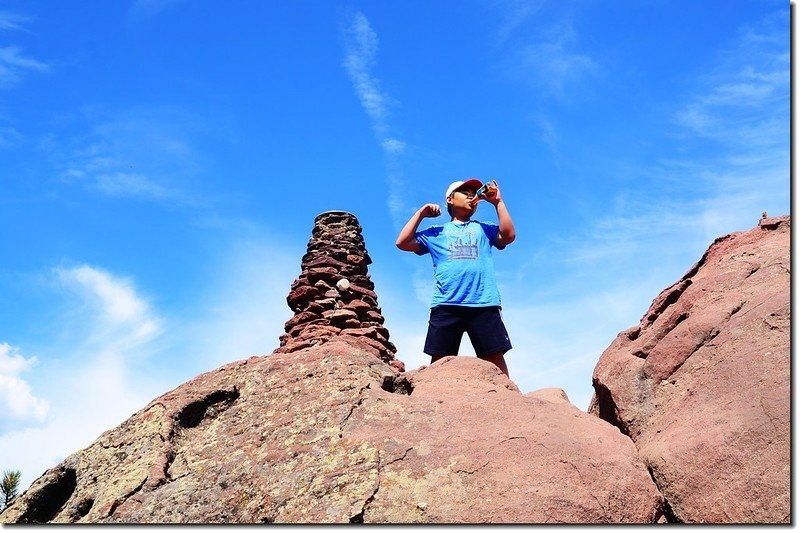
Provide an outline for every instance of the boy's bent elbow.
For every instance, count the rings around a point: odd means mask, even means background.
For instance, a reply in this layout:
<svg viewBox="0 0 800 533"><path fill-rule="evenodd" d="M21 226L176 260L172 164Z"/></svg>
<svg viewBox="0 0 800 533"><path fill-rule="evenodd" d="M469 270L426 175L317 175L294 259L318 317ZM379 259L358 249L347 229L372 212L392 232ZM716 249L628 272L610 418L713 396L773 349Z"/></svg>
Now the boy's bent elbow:
<svg viewBox="0 0 800 533"><path fill-rule="evenodd" d="M415 251L418 247L415 241L396 241L396 246L399 250L404 251Z"/></svg>

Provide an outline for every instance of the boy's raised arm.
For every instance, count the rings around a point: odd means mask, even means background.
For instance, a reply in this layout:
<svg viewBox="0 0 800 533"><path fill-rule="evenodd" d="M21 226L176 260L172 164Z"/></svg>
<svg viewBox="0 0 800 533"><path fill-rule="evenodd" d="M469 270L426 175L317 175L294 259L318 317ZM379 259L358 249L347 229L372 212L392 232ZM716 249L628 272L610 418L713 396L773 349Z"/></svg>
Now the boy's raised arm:
<svg viewBox="0 0 800 533"><path fill-rule="evenodd" d="M441 213L441 209L439 205L435 204L426 204L416 211L402 229L399 234L396 241L396 245L400 250L416 252L420 250L419 245L415 238L415 234L419 225L424 218L431 217L438 217Z"/></svg>
<svg viewBox="0 0 800 533"><path fill-rule="evenodd" d="M499 229L496 241L499 248L504 247L514 241L516 237L515 228L509 212L502 198L500 191L498 186L495 194L492 196L483 197L489 202L494 205L497 211Z"/></svg>

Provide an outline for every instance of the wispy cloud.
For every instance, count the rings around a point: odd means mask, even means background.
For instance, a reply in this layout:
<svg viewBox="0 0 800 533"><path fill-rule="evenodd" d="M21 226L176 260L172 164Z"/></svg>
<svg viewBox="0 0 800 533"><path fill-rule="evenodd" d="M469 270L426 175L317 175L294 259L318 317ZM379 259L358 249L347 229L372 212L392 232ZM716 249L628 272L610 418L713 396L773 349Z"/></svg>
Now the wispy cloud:
<svg viewBox="0 0 800 533"><path fill-rule="evenodd" d="M354 16L345 30L345 54L344 65L363 108L370 120L379 145L383 151L387 162L387 182L389 189L387 203L396 226L402 224L409 213L403 192L406 188L406 184L399 158L405 152L406 144L391 133L389 121L390 113L389 109L395 102L381 87L380 80L373 75L379 44L377 35L364 15L358 11Z"/></svg>
<svg viewBox="0 0 800 533"><path fill-rule="evenodd" d="M376 34L372 29L366 17L361 13L356 13L347 31L346 53L344 63L345 68L350 76L357 94L365 111L371 120L379 138L385 138L388 128L386 121L388 116L387 102L388 96L381 90L379 80L374 78L371 71L375 64L378 47L378 39Z"/></svg>
<svg viewBox="0 0 800 533"><path fill-rule="evenodd" d="M542 8L544 2L519 2L514 0L498 3L499 12L503 19L496 31L501 48L497 49L501 58L499 66L506 76L532 86L541 97L565 101L584 91L588 80L601 75L601 66L597 59L581 47L581 39L568 15L563 15L559 22L542 27L533 16Z"/></svg>
<svg viewBox="0 0 800 533"><path fill-rule="evenodd" d="M205 202L183 184L200 172L202 156L192 145L190 129L185 123L192 121L173 112L140 109L99 119L93 116L94 123L88 133L73 142L72 146L64 148L52 140L48 148L62 169L60 176L63 183L78 185L105 196L117 198L131 198L176 206L199 207Z"/></svg>
<svg viewBox="0 0 800 533"><path fill-rule="evenodd" d="M692 155L695 175L708 185L709 194L700 199L700 215L715 229L726 226L744 230L743 225L752 225L763 210L779 215L789 211L789 37L786 22L789 16L788 7L745 26L722 53L718 65L695 81L696 92L676 114L677 134L683 136L697 147L687 149Z"/></svg>
<svg viewBox="0 0 800 533"><path fill-rule="evenodd" d="M30 18L24 15L10 11L2 10L0 13L0 31L26 31L25 24L30 21Z"/></svg>
<svg viewBox="0 0 800 533"><path fill-rule="evenodd" d="M49 71L50 67L47 63L29 56L18 46L5 46L0 48L0 87L7 88L17 84L29 73L43 73ZM0 32L26 31L25 25L30 19L24 15L4 10L0 12Z"/></svg>
<svg viewBox="0 0 800 533"><path fill-rule="evenodd" d="M7 87L14 85L21 81L24 76L31 72L47 72L50 67L46 63L25 55L21 48L11 46L9 47L0 47L0 86Z"/></svg>
<svg viewBox="0 0 800 533"><path fill-rule="evenodd" d="M279 346L279 336L284 333L284 324L293 315L286 302L289 287L299 273L299 260L305 249L283 249L274 245L272 236L257 230L244 237L240 231L214 264L215 276L207 282L195 305L198 310L196 315L182 318L172 331L172 340L192 361L191 366L196 372L205 371L218 365L249 356L268 354Z"/></svg>
<svg viewBox="0 0 800 533"><path fill-rule="evenodd" d="M788 30L785 25L786 12L769 17L743 28L738 37L722 55L719 65L710 72L694 81L698 91L676 115L676 123L686 129L688 134L731 146L736 145L752 150L778 145L785 146L788 137L789 69Z"/></svg>
<svg viewBox="0 0 800 533"><path fill-rule="evenodd" d="M48 412L49 403L45 400L34 395L30 385L20 376L37 364L36 357L27 358L21 355L19 349L6 343L0 343L0 399L5 408L0 411L0 428L5 428L10 423L23 423L31 421L42 421Z"/></svg>
<svg viewBox="0 0 800 533"><path fill-rule="evenodd" d="M506 39L541 9L545 3L545 0L500 0L496 2L502 19L498 32L500 42L507 40Z"/></svg>
<svg viewBox="0 0 800 533"><path fill-rule="evenodd" d="M91 172L86 169L72 168L65 171L62 176L66 183L77 182L84 183L87 187L107 196L120 198L127 197L139 198L156 201L167 201L174 199L180 202L183 196L179 191L167 189L166 187L155 182L144 174L116 170L122 165L117 161L112 161L109 166L108 172ZM94 161L87 161L87 168L96 166Z"/></svg>
<svg viewBox="0 0 800 533"><path fill-rule="evenodd" d="M736 35L705 74L685 81L694 91L667 102L676 117L666 139L653 159L626 168L631 175L609 200L602 196L602 203L578 230L536 245L546 252L507 278L512 287L500 288L508 305L507 322L514 346L526 347L528 354L516 349L509 354L509 365L518 373L515 379L524 390L549 384L564 388L575 403L584 408L590 395L591 370L602 350L612 342L614 334L636 324L658 292L685 273L717 236L754 227L763 210L777 215L789 211L789 100L787 11L750 25ZM532 289L523 289L526 280Z"/></svg>
<svg viewBox="0 0 800 533"><path fill-rule="evenodd" d="M130 280L114 276L104 270L88 265L81 265L76 267L55 269L55 273L61 286L75 293L87 307L91 318L88 322L92 327L85 340L91 349L104 357L124 358L133 350L137 350L160 334L162 329L160 321L152 312L148 303L139 296Z"/></svg>
<svg viewBox="0 0 800 533"><path fill-rule="evenodd" d="M9 89L19 84L29 75L38 73L42 74L50 71L50 65L29 55L20 46L1 46L0 51L0 89ZM14 12L0 9L0 32L27 32L26 24L30 22L31 18ZM14 148L25 138L16 127L2 124L13 119L5 116L0 118L0 148Z"/></svg>
<svg viewBox="0 0 800 533"><path fill-rule="evenodd" d="M552 120L542 113L532 119L537 127L538 133L538 140L542 142L549 150L553 158L554 163L559 167L562 157L559 148L559 132Z"/></svg>
<svg viewBox="0 0 800 533"><path fill-rule="evenodd" d="M6 148L11 147L17 145L21 141L23 137L21 133L15 128L8 126L0 126L0 147Z"/></svg>
<svg viewBox="0 0 800 533"><path fill-rule="evenodd" d="M664 144L659 158L632 172L640 177L630 181L648 186L618 191L614 201L593 221L588 234L567 248L573 261L595 261L636 256L636 250L659 250L660 256L670 255L679 262L689 249L693 255L699 253L715 238L723 234L754 227L763 210L778 215L789 211L789 77L788 30L785 25L789 13L785 10L742 28L719 54L717 62L707 73L686 81L694 90L675 103L673 127L669 134L672 142Z"/></svg>
<svg viewBox="0 0 800 533"><path fill-rule="evenodd" d="M588 78L598 74L600 66L597 61L587 53L579 50L578 37L571 22L565 21L541 33L538 39L524 46L521 51L520 60L522 72L533 85L550 96L563 99Z"/></svg>

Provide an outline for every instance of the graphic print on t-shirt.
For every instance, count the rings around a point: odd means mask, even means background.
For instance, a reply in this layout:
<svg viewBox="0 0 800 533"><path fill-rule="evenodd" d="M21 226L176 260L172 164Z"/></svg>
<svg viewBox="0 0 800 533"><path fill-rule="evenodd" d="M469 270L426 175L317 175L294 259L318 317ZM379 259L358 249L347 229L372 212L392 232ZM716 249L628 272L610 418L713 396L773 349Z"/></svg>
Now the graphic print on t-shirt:
<svg viewBox="0 0 800 533"><path fill-rule="evenodd" d="M447 235L448 251L448 258L452 260L476 259L479 257L477 241L474 238L469 232L465 234L453 235Z"/></svg>

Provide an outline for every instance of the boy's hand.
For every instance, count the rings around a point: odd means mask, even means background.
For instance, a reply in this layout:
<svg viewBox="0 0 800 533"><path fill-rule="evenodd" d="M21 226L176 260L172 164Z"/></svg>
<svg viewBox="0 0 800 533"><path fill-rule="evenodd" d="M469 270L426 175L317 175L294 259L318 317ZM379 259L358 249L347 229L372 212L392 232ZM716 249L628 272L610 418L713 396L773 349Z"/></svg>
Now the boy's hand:
<svg viewBox="0 0 800 533"><path fill-rule="evenodd" d="M430 203L424 205L420 210L420 215L424 218L431 218L440 216L441 212L441 208L438 204Z"/></svg>
<svg viewBox="0 0 800 533"><path fill-rule="evenodd" d="M483 194L479 197L485 200L491 204L495 206L502 200L500 190L499 184L497 187L492 190L493 194L489 195Z"/></svg>

